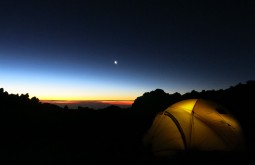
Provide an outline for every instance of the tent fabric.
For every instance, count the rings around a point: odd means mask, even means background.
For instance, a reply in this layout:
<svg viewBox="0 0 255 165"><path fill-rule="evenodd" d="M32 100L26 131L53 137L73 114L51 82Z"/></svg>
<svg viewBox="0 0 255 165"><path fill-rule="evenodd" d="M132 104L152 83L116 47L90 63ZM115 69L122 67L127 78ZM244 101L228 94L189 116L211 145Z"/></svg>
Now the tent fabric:
<svg viewBox="0 0 255 165"><path fill-rule="evenodd" d="M156 115L151 127L145 135L143 141L146 146L150 146L152 152L156 155L167 155L176 151L228 151L241 150L244 145L244 137L242 132L242 128L237 120L226 108L219 104L212 101L207 100L203 99L188 99L176 103L172 105L162 112L161 112Z"/></svg>

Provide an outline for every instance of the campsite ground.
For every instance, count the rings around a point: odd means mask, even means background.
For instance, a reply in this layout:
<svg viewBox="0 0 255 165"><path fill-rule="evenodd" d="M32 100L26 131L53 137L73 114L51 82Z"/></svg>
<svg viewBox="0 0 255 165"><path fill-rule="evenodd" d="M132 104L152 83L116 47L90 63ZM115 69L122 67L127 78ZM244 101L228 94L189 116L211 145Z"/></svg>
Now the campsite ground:
<svg viewBox="0 0 255 165"><path fill-rule="evenodd" d="M69 156L71 155L64 155L50 159L46 157L44 158L41 157L37 159L35 157L27 159L22 159L17 162L14 161L13 163L22 164L50 165L63 164L73 165L88 164L86 165L95 164L140 164L138 165L147 164L170 164L174 165L181 164L204 165L241 165L239 164L245 165L252 164L250 159L246 156L234 155L224 155L209 153L204 154L202 153L196 156L192 155L184 155L177 157L167 158L145 157L131 157L127 155L123 155L119 154L112 155L106 152L105 155L88 155L80 153L80 154Z"/></svg>
<svg viewBox="0 0 255 165"><path fill-rule="evenodd" d="M146 149L142 146L141 139L147 127L148 117L134 113L129 113L123 110L108 110L99 111L56 111L50 110L46 112L33 114L33 117L25 115L25 113L17 115L12 115L12 117L1 120L5 124L2 130L2 141L0 150L2 151L0 162L5 165L12 164L27 164L46 165L66 164L70 165L91 164L157 164L188 164L231 165L238 164L247 165L255 159L251 156L254 145L254 135L250 132L246 134L247 144L247 149L243 152L234 153L206 152L193 152L178 154L169 158L155 157ZM254 127L251 122L244 125L244 130L249 130Z"/></svg>

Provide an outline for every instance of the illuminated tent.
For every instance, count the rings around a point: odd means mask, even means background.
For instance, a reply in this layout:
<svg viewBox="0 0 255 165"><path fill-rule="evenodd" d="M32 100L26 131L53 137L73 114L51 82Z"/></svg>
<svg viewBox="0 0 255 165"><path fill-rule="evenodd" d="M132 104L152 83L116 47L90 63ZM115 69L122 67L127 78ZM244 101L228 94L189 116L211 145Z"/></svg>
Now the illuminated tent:
<svg viewBox="0 0 255 165"><path fill-rule="evenodd" d="M151 151L155 155L162 156L166 156L171 155L180 151L235 151L243 149L244 142L242 130L237 120L228 112L226 108L214 102L202 99L188 99L174 104L166 109L166 110L157 114L153 122L151 127L147 133L144 137L143 141L145 145L150 146Z"/></svg>

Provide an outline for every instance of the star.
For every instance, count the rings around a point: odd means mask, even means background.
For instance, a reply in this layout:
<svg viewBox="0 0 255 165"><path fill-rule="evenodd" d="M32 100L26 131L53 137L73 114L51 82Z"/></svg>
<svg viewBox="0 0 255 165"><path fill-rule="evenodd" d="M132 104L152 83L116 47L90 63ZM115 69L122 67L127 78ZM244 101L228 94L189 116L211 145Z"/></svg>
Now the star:
<svg viewBox="0 0 255 165"><path fill-rule="evenodd" d="M118 61L115 60L114 63L116 66L118 63Z"/></svg>

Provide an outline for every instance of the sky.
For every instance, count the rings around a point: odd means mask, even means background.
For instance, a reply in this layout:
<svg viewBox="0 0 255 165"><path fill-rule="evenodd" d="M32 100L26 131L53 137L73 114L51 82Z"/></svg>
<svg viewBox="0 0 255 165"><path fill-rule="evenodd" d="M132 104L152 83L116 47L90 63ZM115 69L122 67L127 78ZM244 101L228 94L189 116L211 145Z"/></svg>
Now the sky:
<svg viewBox="0 0 255 165"><path fill-rule="evenodd" d="M109 0L105 1L95 0L88 1L84 0L64 0L60 1L52 0L15 1L9 0L1 0L0 5L0 87L11 93L17 94L28 93L30 97L35 96L41 100L133 100L145 93L159 88L170 94L177 92L182 94L193 91L225 89L229 87L255 79L255 1L184 1L169 1Z"/></svg>

